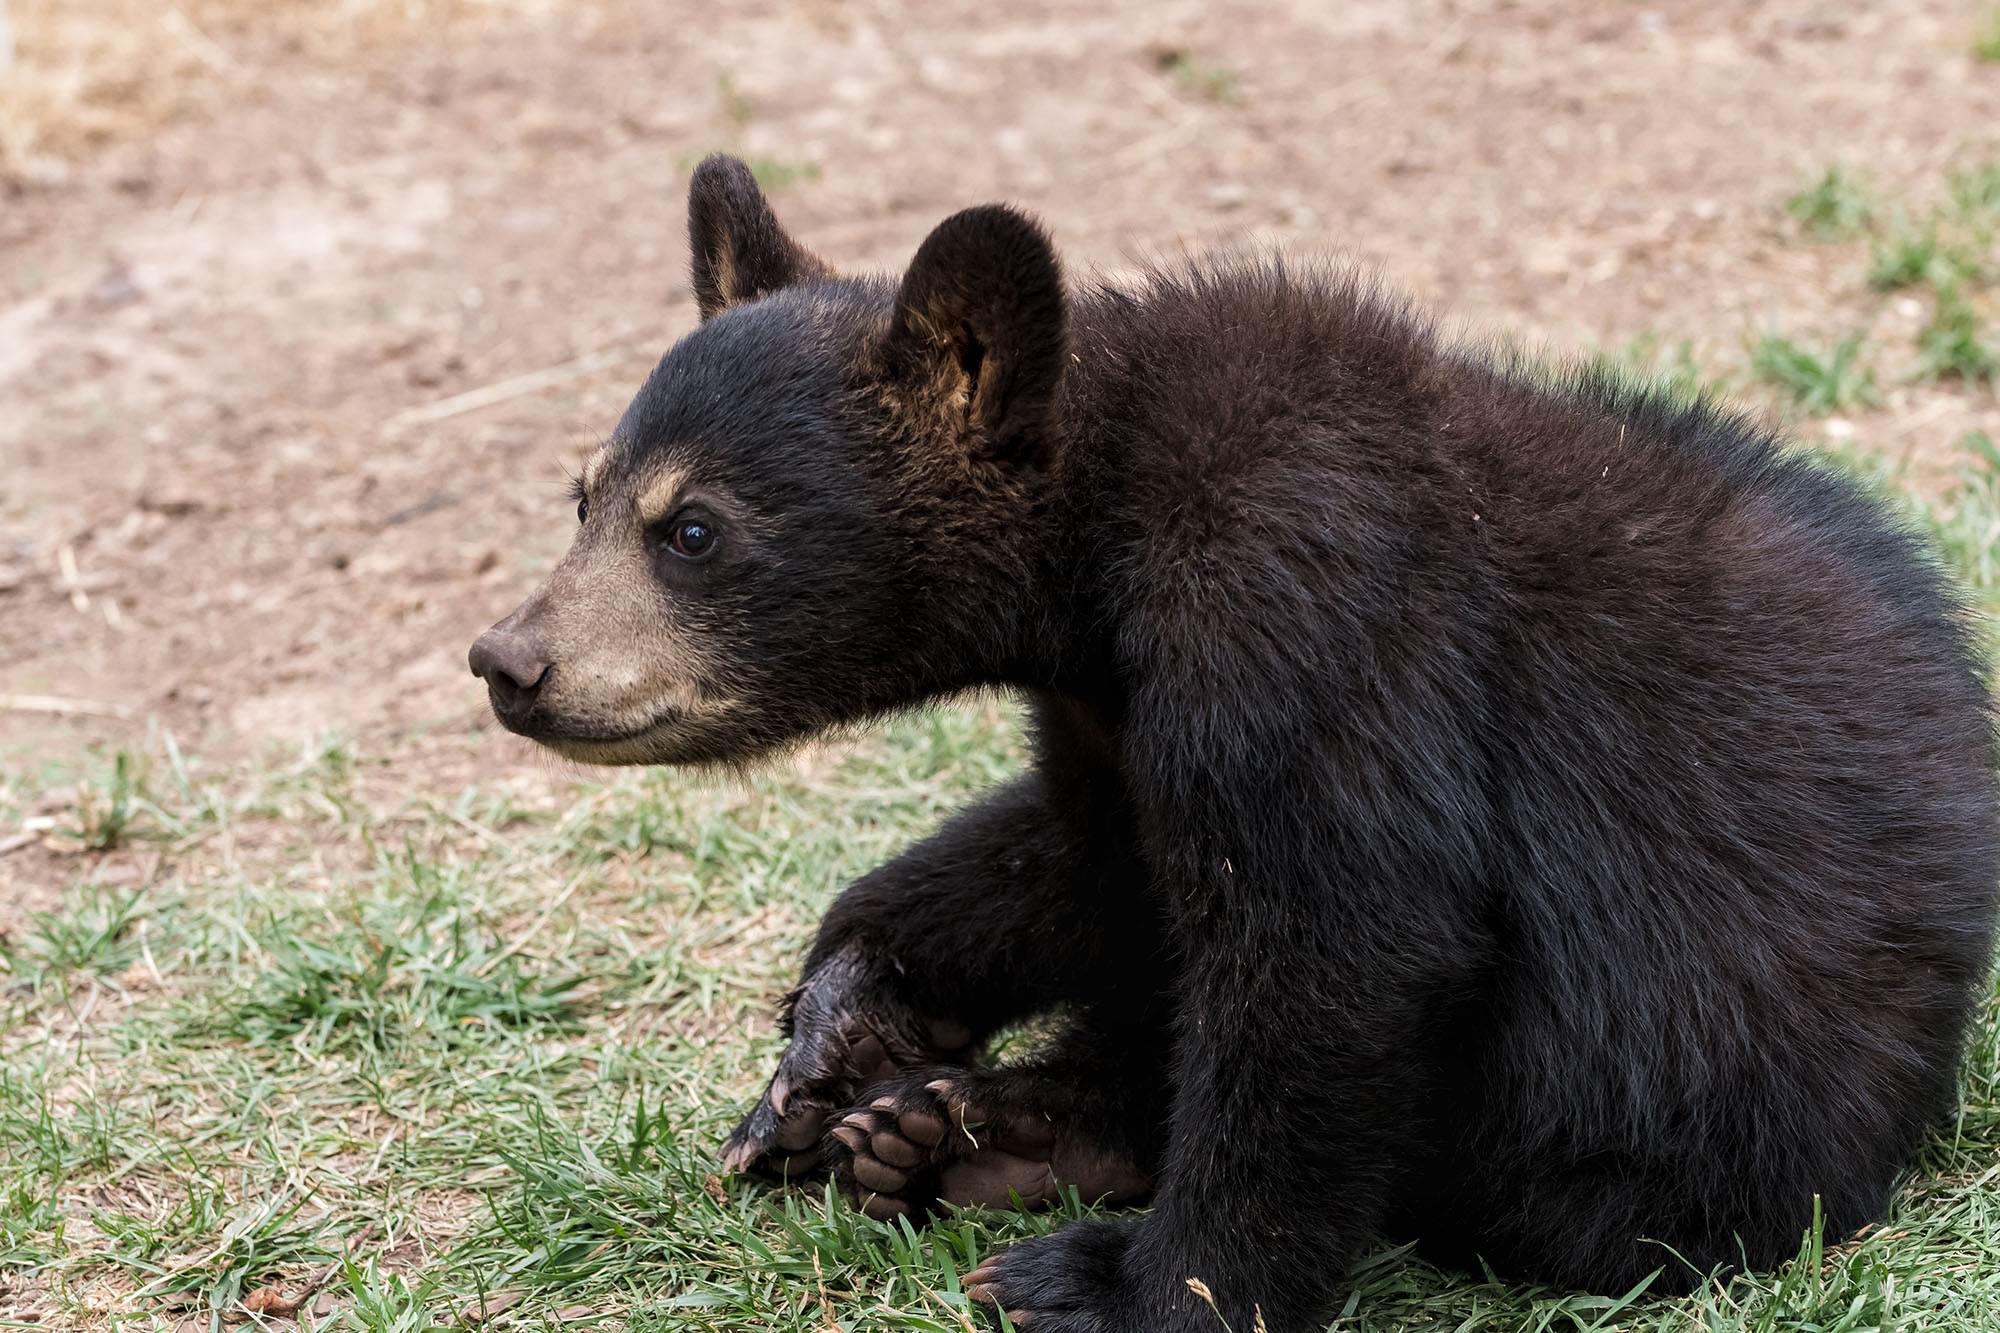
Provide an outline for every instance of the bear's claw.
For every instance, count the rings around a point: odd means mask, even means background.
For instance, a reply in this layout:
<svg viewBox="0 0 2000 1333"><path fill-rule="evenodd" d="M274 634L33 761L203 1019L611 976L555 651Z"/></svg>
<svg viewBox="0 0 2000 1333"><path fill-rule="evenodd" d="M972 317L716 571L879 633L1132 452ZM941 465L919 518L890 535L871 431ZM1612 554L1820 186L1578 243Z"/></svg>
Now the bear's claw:
<svg viewBox="0 0 2000 1333"><path fill-rule="evenodd" d="M787 1000L787 1024L791 1039L762 1097L727 1140L721 1152L722 1163L731 1171L797 1178L821 1165L818 1152L831 1111L851 1101L857 1088L894 1076L901 1069L923 1064L934 1068L964 1053L974 1037L964 1024L947 1020L926 1020L886 994L857 956L849 952L827 959Z"/></svg>

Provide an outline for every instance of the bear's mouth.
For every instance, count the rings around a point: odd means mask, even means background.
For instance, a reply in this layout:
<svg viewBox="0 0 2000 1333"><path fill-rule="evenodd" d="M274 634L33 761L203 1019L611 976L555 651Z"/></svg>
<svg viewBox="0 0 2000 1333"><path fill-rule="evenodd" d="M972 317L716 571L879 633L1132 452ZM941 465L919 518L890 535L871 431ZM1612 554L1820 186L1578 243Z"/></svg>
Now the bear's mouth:
<svg viewBox="0 0 2000 1333"><path fill-rule="evenodd" d="M556 715L548 715L537 711L512 719L495 709L495 716L508 730L571 758L595 762L632 762L613 759L588 759L591 752L630 749L659 738L682 720L682 712L677 708L665 708L637 727L615 731L595 727Z"/></svg>
<svg viewBox="0 0 2000 1333"><path fill-rule="evenodd" d="M572 762L602 766L737 764L770 747L750 740L728 722L739 706L734 698L713 698L693 702L650 700L650 710L635 708L625 715L643 717L637 725L612 727L601 717L565 713L545 700L532 709L510 716L496 706L494 716L506 729Z"/></svg>
<svg viewBox="0 0 2000 1333"><path fill-rule="evenodd" d="M618 737L591 736L583 737L535 738L539 744L573 762L605 766L617 766L669 762L661 753L660 741L664 739L657 729L650 729Z"/></svg>
<svg viewBox="0 0 2000 1333"><path fill-rule="evenodd" d="M660 711L645 726L619 731L598 730L556 720L538 727L530 718L512 730L571 762L599 766L730 766L744 764L780 747L746 738L720 719L729 709L719 707L714 713L673 707Z"/></svg>

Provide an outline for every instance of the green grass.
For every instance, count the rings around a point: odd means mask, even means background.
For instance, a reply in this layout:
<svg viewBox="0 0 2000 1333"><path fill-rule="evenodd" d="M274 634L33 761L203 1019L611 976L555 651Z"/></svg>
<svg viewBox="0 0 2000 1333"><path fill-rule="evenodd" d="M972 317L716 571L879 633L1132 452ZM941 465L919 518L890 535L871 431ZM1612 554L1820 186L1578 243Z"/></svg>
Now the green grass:
<svg viewBox="0 0 2000 1333"><path fill-rule="evenodd" d="M1873 405L1879 401L1873 371L1860 360L1864 336L1858 332L1843 338L1823 353L1774 333L1762 336L1750 348L1750 370L1757 379L1782 391L1791 404L1809 413L1821 414Z"/></svg>
<svg viewBox="0 0 2000 1333"><path fill-rule="evenodd" d="M1870 224L1875 214L1875 202L1857 175L1843 166L1836 165L1826 169L1789 198L1786 204L1787 211L1802 224L1808 234L1821 239L1841 239L1858 234Z"/></svg>
<svg viewBox="0 0 2000 1333"><path fill-rule="evenodd" d="M71 880L61 902L0 938L0 1327L221 1330L244 1306L320 1281L299 1328L406 1331L534 1328L592 1322L663 1333L966 1329L960 1276L996 1248L1074 1217L968 1213L929 1229L871 1222L814 1190L783 1194L717 1176L713 1153L779 1050L770 1015L823 908L840 886L1020 764L1019 733L1005 709L979 702L894 725L736 785L647 772L435 792L401 777L391 756L321 745L281 763L211 772L162 742L93 764L58 822ZM1982 1331L2000 1327L2000 1011L1989 1008L1964 1077L1962 1116L1927 1149L1888 1222L1858 1239L1804 1236L1797 1261L1678 1300L1584 1297L1438 1271L1396 1250L1363 1263L1332 1326L1343 1333ZM1971 436L1960 485L1929 502L1899 493L1895 471L1869 455L1847 459L1931 530L1989 612L2000 602L2000 449ZM1627 362L1671 368L1691 355L1627 348ZM10 775L11 809L41 808Z"/></svg>
<svg viewBox="0 0 2000 1333"><path fill-rule="evenodd" d="M1946 172L1942 197L1914 221L1899 206L1893 226L1878 226L1878 210L1854 177L1840 167L1831 168L1787 203L1808 234L1823 240L1868 238L1870 250L1866 273L1868 285L1881 292L1928 286L1933 300L1933 314L1916 335L1914 378L1959 381L1976 387L2000 382L2000 343L1988 332L1982 310L1995 272L1993 257L2000 242L2000 161L1987 160ZM1759 379L1782 388L1795 404L1815 413L1874 403L1873 374L1859 369L1853 358L1859 344L1858 334L1821 357L1775 336L1763 339L1752 351L1753 371Z"/></svg>
<svg viewBox="0 0 2000 1333"><path fill-rule="evenodd" d="M1942 194L1913 215L1900 205L1885 214L1850 172L1835 166L1789 200L1787 209L1803 223L1806 233L1821 241L1868 237L1870 252L1866 275L1869 286L1885 292L1928 284L1939 292L1984 284L1993 278L1992 261L2000 231L2000 162L1989 159L1946 172Z"/></svg>
<svg viewBox="0 0 2000 1333"><path fill-rule="evenodd" d="M1979 165L1954 171L1948 175L1949 192L1954 205L1963 217L1973 220L1984 219L1989 225L2000 212L2000 163L1988 161Z"/></svg>
<svg viewBox="0 0 2000 1333"><path fill-rule="evenodd" d="M1994 604L1996 590L2000 590L2000 445L1984 431L1972 431L1960 441L1965 460L1959 484L1937 505L1920 507L1944 555L1972 591L1983 600L1990 616L2000 611Z"/></svg>
<svg viewBox="0 0 2000 1333"><path fill-rule="evenodd" d="M1983 271L1979 249L1941 229L1935 218L1921 226L1905 226L1873 243L1868 277L1870 285L1879 290L1895 290L1925 284L1941 287L1980 278Z"/></svg>
<svg viewBox="0 0 2000 1333"><path fill-rule="evenodd" d="M1222 105L1236 105L1242 102L1242 82L1240 73L1234 69L1204 60L1195 52L1173 47L1160 47L1151 52L1155 65L1174 82L1181 91L1198 99Z"/></svg>
<svg viewBox="0 0 2000 1333"><path fill-rule="evenodd" d="M1976 59L1987 62L2000 62L2000 9L1992 9L1985 14L1974 39L1972 50Z"/></svg>
<svg viewBox="0 0 2000 1333"><path fill-rule="evenodd" d="M1930 379L1956 379L1971 383L1991 383L2000 378L2000 346L1987 337L1979 312L1963 289L1955 284L1937 288L1931 321L1918 333L1919 374Z"/></svg>
<svg viewBox="0 0 2000 1333"><path fill-rule="evenodd" d="M750 169L758 184L766 190L775 192L803 182L818 181L822 175L822 167L818 162L752 153L742 146L741 140L757 116L757 106L731 73L724 72L716 78L716 98L720 117L726 128L727 142L715 148L682 153L677 160L678 169L684 174L690 173L698 163L712 151L724 151L741 158Z"/></svg>
<svg viewBox="0 0 2000 1333"><path fill-rule="evenodd" d="M749 126L755 115L755 104L741 89L733 75L726 72L718 76L716 85L717 97L724 119L734 132L740 134Z"/></svg>

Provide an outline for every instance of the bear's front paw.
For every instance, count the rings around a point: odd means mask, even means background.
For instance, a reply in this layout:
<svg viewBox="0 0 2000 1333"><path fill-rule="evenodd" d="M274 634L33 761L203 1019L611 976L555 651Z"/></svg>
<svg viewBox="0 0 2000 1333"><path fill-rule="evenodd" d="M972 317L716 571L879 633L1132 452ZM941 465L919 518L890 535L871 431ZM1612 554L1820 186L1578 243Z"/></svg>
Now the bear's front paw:
<svg viewBox="0 0 2000 1333"><path fill-rule="evenodd" d="M1131 1221L1073 1223L1048 1236L1014 1245L965 1276L965 1291L971 1299L1007 1313L1016 1326L1034 1333L1136 1333L1140 1326L1124 1271L1124 1258L1139 1223Z"/></svg>
<svg viewBox="0 0 2000 1333"><path fill-rule="evenodd" d="M829 1112L852 1103L856 1089L918 1064L950 1061L965 1054L973 1034L960 1023L922 1017L878 985L853 950L833 957L807 978L788 1000L789 1044L763 1096L722 1147L721 1161L730 1170L796 1178L821 1166L818 1148Z"/></svg>

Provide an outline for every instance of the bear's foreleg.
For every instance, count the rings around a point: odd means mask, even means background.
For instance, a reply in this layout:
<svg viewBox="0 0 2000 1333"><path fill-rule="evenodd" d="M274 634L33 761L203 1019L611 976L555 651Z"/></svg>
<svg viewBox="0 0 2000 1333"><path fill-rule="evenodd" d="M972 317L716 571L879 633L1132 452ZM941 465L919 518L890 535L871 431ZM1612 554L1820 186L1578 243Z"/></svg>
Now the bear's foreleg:
<svg viewBox="0 0 2000 1333"><path fill-rule="evenodd" d="M1030 1317L1035 1333L1207 1333L1219 1326L1296 1333L1321 1326L1346 1272L1437 1158L1445 1112L1438 1023L1475 979L1486 955L1476 835L1477 752L1461 747L1412 748L1397 743L1409 709L1441 706L1413 691L1376 707L1342 682L1365 678L1366 662L1339 671L1337 653L1236 657L1263 644L1254 632L1231 633L1225 608L1211 608L1202 633L1157 631L1146 641L1195 645L1155 665L1129 709L1121 740L1147 868L1176 956L1170 1131L1152 1211L1140 1220L1076 1224L1008 1250L967 1277L969 1295ZM1226 577L1237 565L1186 562L1201 577L1168 608L1183 616L1219 590L1228 606L1257 605L1270 588L1231 589Z"/></svg>
<svg viewBox="0 0 2000 1333"><path fill-rule="evenodd" d="M798 1174L813 1168L827 1113L853 1105L858 1089L916 1065L966 1064L976 1043L1003 1025L1069 1003L1129 1011L1163 988L1154 913L1133 908L1135 872L1120 814L1102 788L1078 789L1062 773L1036 770L1001 788L892 861L864 876L843 892L823 921L798 986L787 999L784 1022L790 1042L768 1089L723 1149L724 1162L734 1169Z"/></svg>

